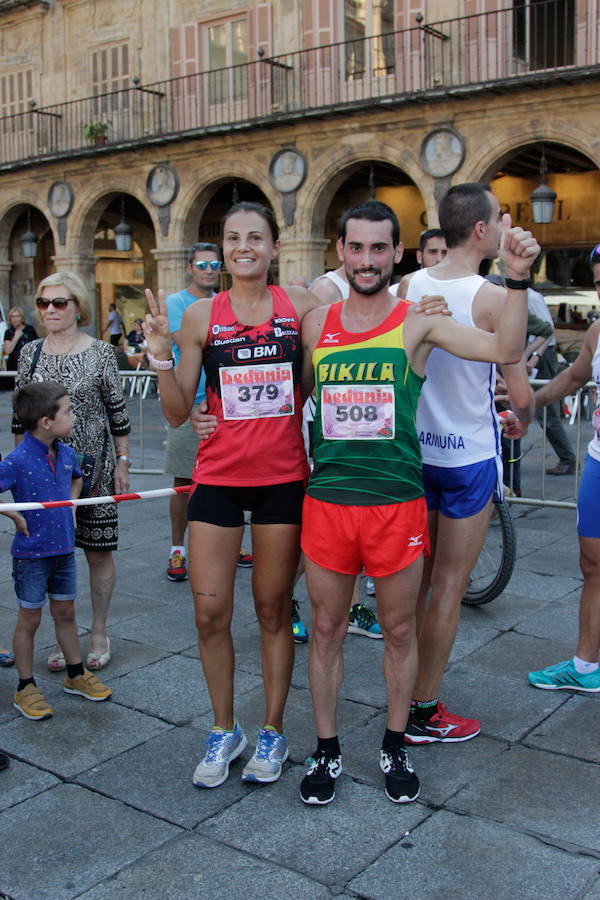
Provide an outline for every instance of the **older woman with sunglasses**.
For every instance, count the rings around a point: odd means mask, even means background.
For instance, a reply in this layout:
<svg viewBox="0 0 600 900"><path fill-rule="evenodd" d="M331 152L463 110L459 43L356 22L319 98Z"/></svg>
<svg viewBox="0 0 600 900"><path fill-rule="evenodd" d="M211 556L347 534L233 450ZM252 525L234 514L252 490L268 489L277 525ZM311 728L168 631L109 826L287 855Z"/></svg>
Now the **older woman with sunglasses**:
<svg viewBox="0 0 600 900"><path fill-rule="evenodd" d="M76 417L73 435L67 442L78 452L94 458L91 493L98 496L126 492L129 486L128 437L130 426L122 394L121 381L113 348L105 342L93 338L80 329L92 321L92 308L87 289L77 274L65 271L48 276L39 284L36 305L43 325L47 331L47 338L27 344L20 355L16 388L33 381L55 380L67 386ZM110 661L110 644L106 631L107 616L115 581L113 551L117 549L118 527L116 507L112 504L79 507L77 511L76 545L84 549L89 568L92 620L87 667L94 670L103 668ZM56 647L49 657L48 664L51 671L59 671L66 666L60 648ZM12 425L18 443L22 438L23 428L16 419ZM115 444L109 440L109 430Z"/></svg>

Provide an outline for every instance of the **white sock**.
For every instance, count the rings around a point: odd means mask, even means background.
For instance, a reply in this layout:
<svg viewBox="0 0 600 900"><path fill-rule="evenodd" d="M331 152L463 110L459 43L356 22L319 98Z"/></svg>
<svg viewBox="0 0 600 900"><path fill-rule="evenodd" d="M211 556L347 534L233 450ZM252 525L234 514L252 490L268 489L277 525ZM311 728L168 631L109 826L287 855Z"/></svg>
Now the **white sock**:
<svg viewBox="0 0 600 900"><path fill-rule="evenodd" d="M599 668L599 662L589 662L585 661L574 655L573 659L573 663L577 672L580 674L588 674L595 671Z"/></svg>
<svg viewBox="0 0 600 900"><path fill-rule="evenodd" d="M173 545L171 548L170 556L172 557L175 553L179 552L184 558L185 556L185 547L180 545Z"/></svg>

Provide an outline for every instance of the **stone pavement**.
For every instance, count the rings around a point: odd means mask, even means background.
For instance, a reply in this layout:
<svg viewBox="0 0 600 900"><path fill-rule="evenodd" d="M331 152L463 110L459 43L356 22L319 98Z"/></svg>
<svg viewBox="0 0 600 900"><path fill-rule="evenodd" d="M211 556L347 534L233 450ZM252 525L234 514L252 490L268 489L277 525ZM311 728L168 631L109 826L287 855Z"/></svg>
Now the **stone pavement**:
<svg viewBox="0 0 600 900"><path fill-rule="evenodd" d="M62 676L49 674L44 661L54 636L47 612L38 633L35 672L56 714L39 724L24 719L12 708L15 670L0 670L0 746L12 757L10 769L0 774L0 893L19 900L64 900L234 898L429 897L444 894L462 898L600 898L600 846L598 826L600 791L600 726L599 697L535 690L527 685L526 673L573 654L580 583L574 511L517 509L518 563L506 593L485 607L464 609L459 636L444 683L443 697L452 710L481 718L482 735L467 743L412 748L410 756L423 786L418 802L395 806L384 795L377 757L386 719L381 642L351 635L346 642L346 675L338 708L344 768L333 805L322 808L305 807L297 789L315 740L307 675L307 646L298 647L285 725L291 753L280 782L267 786L244 786L239 778L263 714L258 631L252 605L251 570L238 570L233 631L237 650L236 711L250 744L223 787L201 792L190 781L211 722L210 704L199 661L189 585L166 580L169 531L167 499L123 504L120 510L121 540L109 627L113 659L103 678L115 691L111 703L93 704L62 692ZM16 612L10 570L11 522L0 522L0 544L4 561L0 582L0 642L10 643ZM161 466L165 432L156 397L147 397L145 466ZM80 594L78 621L86 653L90 610L85 561L79 556ZM531 426L532 451L524 459L524 481L535 490L539 427ZM8 394L0 394L0 450L10 451ZM169 485L165 476L135 475L134 490ZM574 479L558 477L548 484L555 496L567 497ZM300 586L301 609L310 629L309 602Z"/></svg>

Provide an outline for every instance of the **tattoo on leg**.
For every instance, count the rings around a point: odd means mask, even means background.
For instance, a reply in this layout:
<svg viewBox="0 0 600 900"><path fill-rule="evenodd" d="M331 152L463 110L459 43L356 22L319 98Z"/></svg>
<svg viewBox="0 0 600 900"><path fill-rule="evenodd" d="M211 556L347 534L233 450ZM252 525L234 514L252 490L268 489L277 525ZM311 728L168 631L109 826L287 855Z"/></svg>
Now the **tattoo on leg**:
<svg viewBox="0 0 600 900"><path fill-rule="evenodd" d="M209 593L198 591L193 591L194 596L203 597L208 597L213 598L217 596L217 594L215 593Z"/></svg>

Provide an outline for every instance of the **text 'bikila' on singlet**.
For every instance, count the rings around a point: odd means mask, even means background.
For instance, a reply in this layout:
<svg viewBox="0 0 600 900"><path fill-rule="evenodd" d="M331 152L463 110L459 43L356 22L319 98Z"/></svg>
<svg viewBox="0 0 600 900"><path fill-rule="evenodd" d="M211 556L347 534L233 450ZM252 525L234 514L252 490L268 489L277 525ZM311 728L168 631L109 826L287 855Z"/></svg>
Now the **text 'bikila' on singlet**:
<svg viewBox="0 0 600 900"><path fill-rule="evenodd" d="M323 330L313 354L317 402L314 425L314 469L306 492L315 499L346 505L380 505L407 501L423 496L421 450L415 426L416 411L423 380L410 368L404 347L403 336L404 319L410 304L400 299L391 314L377 327L366 333L347 333L341 323L342 301L329 307Z"/></svg>

